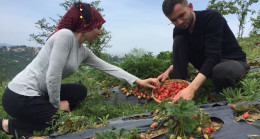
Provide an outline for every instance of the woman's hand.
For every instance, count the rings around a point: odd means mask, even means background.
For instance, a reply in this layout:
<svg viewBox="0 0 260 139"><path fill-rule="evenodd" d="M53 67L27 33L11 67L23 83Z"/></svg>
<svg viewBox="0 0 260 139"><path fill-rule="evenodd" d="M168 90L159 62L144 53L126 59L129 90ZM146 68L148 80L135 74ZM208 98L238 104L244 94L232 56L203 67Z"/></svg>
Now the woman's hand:
<svg viewBox="0 0 260 139"><path fill-rule="evenodd" d="M142 79L138 79L134 82L142 86L147 87L154 89L157 89L155 88L160 86L160 83L158 79L156 78L147 78L149 79L140 80Z"/></svg>
<svg viewBox="0 0 260 139"><path fill-rule="evenodd" d="M69 102L66 100L64 101L60 101L60 104L59 109L63 110L64 111L70 112Z"/></svg>

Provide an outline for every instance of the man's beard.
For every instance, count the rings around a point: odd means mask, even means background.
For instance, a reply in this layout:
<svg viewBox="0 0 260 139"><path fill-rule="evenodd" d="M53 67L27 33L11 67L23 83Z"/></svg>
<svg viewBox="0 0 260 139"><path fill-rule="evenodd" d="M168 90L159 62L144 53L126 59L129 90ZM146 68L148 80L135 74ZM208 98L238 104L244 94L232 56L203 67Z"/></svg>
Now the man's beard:
<svg viewBox="0 0 260 139"><path fill-rule="evenodd" d="M193 22L194 18L194 17L191 11L190 10L190 15L188 20L189 22L189 24L187 28L186 28L182 30L189 31L190 28Z"/></svg>

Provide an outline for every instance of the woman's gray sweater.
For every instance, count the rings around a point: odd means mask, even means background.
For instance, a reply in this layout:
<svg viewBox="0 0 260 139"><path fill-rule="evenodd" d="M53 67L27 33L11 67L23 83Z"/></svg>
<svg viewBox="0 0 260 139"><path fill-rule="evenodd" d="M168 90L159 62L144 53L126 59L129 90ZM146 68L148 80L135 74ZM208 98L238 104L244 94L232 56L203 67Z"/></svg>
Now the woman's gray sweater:
<svg viewBox="0 0 260 139"><path fill-rule="evenodd" d="M18 94L26 96L38 96L45 95L45 93L48 93L50 102L54 107L58 108L60 103L60 94L61 80L75 73L78 69L81 63L83 62L92 67L115 77L121 80L127 81L131 86L137 79L137 77L125 71L120 68L110 64L97 57L88 47L79 46L78 42L73 32L67 29L61 29L53 35L48 39L45 45L38 54L33 60L26 68L13 78L11 82L8 85L9 89Z"/></svg>

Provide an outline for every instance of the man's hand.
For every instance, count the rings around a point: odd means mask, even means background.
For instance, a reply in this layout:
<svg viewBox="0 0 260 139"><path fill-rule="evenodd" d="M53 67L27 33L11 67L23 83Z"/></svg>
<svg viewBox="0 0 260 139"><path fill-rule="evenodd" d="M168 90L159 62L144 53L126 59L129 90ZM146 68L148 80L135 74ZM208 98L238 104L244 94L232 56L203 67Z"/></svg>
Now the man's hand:
<svg viewBox="0 0 260 139"><path fill-rule="evenodd" d="M65 100L66 101L60 101L60 104L59 109L63 110L64 111L70 112L69 102Z"/></svg>
<svg viewBox="0 0 260 139"><path fill-rule="evenodd" d="M163 82L169 77L169 73L173 70L173 65L171 65L166 71L157 77L158 80Z"/></svg>
<svg viewBox="0 0 260 139"><path fill-rule="evenodd" d="M160 86L160 83L158 79L154 78L149 78L144 80L138 79L134 82L142 86L147 87L154 89L157 89L155 88Z"/></svg>
<svg viewBox="0 0 260 139"><path fill-rule="evenodd" d="M190 86L186 86L188 87L182 90L176 95L171 103L176 103L179 99L188 100L192 100L194 97L195 93L198 89L203 83L207 78L203 74L199 73L195 78L189 85Z"/></svg>
<svg viewBox="0 0 260 139"><path fill-rule="evenodd" d="M159 76L158 75L157 79L163 82L168 78L168 73L165 72L163 73Z"/></svg>
<svg viewBox="0 0 260 139"><path fill-rule="evenodd" d="M189 85L188 87L182 90L176 95L171 103L176 103L179 99L188 100L192 100L194 97L195 91L193 89L189 88Z"/></svg>

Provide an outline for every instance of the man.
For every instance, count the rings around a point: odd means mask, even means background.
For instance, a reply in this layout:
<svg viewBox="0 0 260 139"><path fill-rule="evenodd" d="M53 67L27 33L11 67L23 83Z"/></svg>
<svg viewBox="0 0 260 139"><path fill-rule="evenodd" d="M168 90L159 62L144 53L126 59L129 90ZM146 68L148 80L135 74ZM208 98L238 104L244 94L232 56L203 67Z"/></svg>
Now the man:
<svg viewBox="0 0 260 139"><path fill-rule="evenodd" d="M159 80L164 81L169 77L176 79L187 79L187 70L188 62L190 62L199 72L195 78L190 84L189 86L176 95L172 103L176 103L179 99L188 100L193 99L195 93L207 78L211 78L216 89L220 90L225 87L233 85L239 79L251 68L246 63L246 54L242 50L224 18L218 12L210 10L198 11L193 11L193 7L192 3L188 3L187 0L164 0L162 7L165 15L175 26L173 33L174 44L173 45L173 60L172 64L164 73L157 77Z"/></svg>

